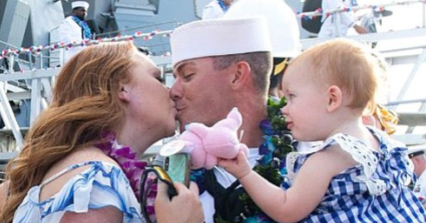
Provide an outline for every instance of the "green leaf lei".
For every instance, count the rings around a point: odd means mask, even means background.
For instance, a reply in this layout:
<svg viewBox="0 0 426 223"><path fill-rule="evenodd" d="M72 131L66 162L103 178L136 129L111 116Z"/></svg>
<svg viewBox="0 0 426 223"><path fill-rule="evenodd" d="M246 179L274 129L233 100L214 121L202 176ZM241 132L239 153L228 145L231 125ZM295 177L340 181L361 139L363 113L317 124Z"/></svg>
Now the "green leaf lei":
<svg viewBox="0 0 426 223"><path fill-rule="evenodd" d="M268 119L263 120L260 124L260 127L264 133L265 142L259 147L259 152L262 156L258 161L259 165L256 165L253 170L274 185L279 186L283 183L283 179L282 175L287 173L285 166L286 155L294 150L292 145L293 139L291 132L286 126L286 121L284 116L282 115L281 110L286 104L286 98L279 100L269 97L267 104L267 109ZM244 191L239 198L245 205L245 212L241 215L244 215L241 220L243 222L275 222L267 216L255 203L250 197L245 190ZM228 223L220 218L215 220L216 223Z"/></svg>

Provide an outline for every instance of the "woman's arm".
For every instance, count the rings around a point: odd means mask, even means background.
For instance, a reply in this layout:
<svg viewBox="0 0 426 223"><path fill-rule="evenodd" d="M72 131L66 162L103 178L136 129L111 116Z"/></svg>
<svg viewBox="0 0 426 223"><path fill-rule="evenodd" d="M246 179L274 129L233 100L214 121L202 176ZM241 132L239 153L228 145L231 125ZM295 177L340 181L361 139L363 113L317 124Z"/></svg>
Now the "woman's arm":
<svg viewBox="0 0 426 223"><path fill-rule="evenodd" d="M123 213L116 208L114 207L109 206L99 209L89 209L89 211L84 213L66 212L63 216L60 222L61 223L76 223L74 222L83 223L101 222L106 223L119 223L123 222Z"/></svg>

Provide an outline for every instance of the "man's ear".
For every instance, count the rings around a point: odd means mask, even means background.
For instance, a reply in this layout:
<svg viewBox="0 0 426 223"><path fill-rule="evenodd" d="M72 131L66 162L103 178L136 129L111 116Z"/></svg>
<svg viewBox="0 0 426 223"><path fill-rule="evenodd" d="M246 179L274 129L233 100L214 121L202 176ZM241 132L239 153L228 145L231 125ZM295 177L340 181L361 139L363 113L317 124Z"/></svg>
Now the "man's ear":
<svg viewBox="0 0 426 223"><path fill-rule="evenodd" d="M331 112L335 110L341 106L342 104L342 93L341 89L337 86L335 85L331 85L327 90L328 99L327 110L329 112Z"/></svg>
<svg viewBox="0 0 426 223"><path fill-rule="evenodd" d="M126 83L120 82L119 90L118 94L118 98L123 101L125 102L129 102L130 100L129 90L130 88L129 83Z"/></svg>
<svg viewBox="0 0 426 223"><path fill-rule="evenodd" d="M240 61L235 64L235 67L233 71L234 75L233 74L232 85L234 89L236 89L240 88L243 86L245 86L245 84L251 77L251 68L249 64L245 61Z"/></svg>

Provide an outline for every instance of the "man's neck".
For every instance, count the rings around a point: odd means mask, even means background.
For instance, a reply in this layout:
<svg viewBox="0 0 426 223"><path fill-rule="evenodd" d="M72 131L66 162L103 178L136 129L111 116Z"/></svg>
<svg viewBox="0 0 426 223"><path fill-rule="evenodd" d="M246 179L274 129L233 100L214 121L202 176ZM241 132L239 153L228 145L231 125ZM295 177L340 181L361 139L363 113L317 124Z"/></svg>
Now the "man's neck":
<svg viewBox="0 0 426 223"><path fill-rule="evenodd" d="M77 18L79 20L83 21L85 20L76 15L70 15L73 17Z"/></svg>
<svg viewBox="0 0 426 223"><path fill-rule="evenodd" d="M246 130L244 130L244 134L242 138L241 142L245 144L250 148L259 148L259 147L263 142L264 141L262 132L257 125L250 128L246 128Z"/></svg>
<svg viewBox="0 0 426 223"><path fill-rule="evenodd" d="M264 133L262 131L259 127L261 121L267 118L266 105L266 101L263 106L261 101L256 103L247 103L238 106L240 111L246 111L242 112L243 120L243 124L240 129L244 132L242 137L241 142L245 144L250 148L258 148L264 141L263 137Z"/></svg>

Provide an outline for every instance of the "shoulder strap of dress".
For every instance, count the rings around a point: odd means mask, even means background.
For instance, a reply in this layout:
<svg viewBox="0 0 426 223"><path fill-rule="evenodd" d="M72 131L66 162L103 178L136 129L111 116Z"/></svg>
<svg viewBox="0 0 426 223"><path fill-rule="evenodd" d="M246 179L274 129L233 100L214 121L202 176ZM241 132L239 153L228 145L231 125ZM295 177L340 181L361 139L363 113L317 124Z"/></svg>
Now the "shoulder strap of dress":
<svg viewBox="0 0 426 223"><path fill-rule="evenodd" d="M366 183L368 189L371 194L378 195L384 193L386 189L385 184L382 180L378 179L374 179L373 175L377 167L379 162L378 158L374 155L373 151L366 146L363 142L356 138L342 133L338 133L331 137L327 141L331 140L339 144L342 149L350 154L355 161L359 163L362 167L364 171L364 175L356 177L362 182Z"/></svg>
<svg viewBox="0 0 426 223"><path fill-rule="evenodd" d="M47 184L59 177L68 172L77 168L88 165L92 165L96 163L98 163L101 161L87 161L89 162L85 162L71 165L59 172L50 177L44 181L40 184L40 187L42 187Z"/></svg>
<svg viewBox="0 0 426 223"><path fill-rule="evenodd" d="M285 165L286 163L287 176L291 182L292 181L293 181L296 175L294 167L296 162L298 158L301 154L300 152L291 152L286 156L286 160Z"/></svg>

